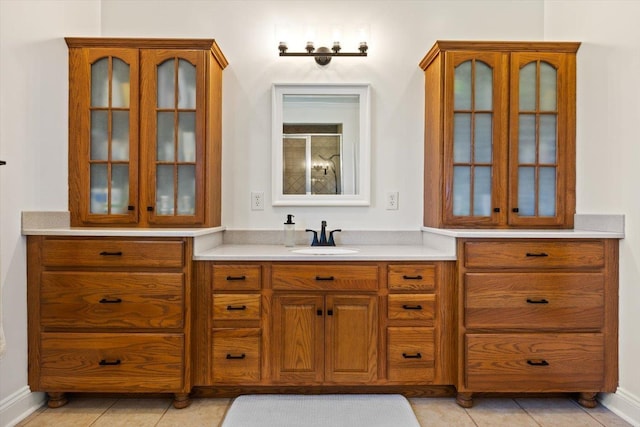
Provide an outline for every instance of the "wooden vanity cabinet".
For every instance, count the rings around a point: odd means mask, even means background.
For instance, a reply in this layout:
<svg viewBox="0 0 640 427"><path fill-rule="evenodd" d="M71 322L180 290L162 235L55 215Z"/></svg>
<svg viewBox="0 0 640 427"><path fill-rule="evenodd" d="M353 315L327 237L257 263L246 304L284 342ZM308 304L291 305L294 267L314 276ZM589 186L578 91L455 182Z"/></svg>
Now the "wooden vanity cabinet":
<svg viewBox="0 0 640 427"><path fill-rule="evenodd" d="M579 403L587 407L596 406L595 395L599 392L614 392L617 386L618 274L618 241L613 239L554 240L549 239L460 239L458 243L459 270L458 381L458 403L466 408L471 406L473 392L580 392Z"/></svg>
<svg viewBox="0 0 640 427"><path fill-rule="evenodd" d="M272 266L272 286L274 293L272 304L272 382L279 384L347 384L372 383L377 381L378 347L378 265L341 265L321 264L307 265L277 264Z"/></svg>
<svg viewBox="0 0 640 427"><path fill-rule="evenodd" d="M72 226L130 226L150 227L177 226L208 227L220 225L221 128L221 101L222 71L227 65L226 59L213 39L156 39L66 38L69 54L69 203Z"/></svg>
<svg viewBox="0 0 640 427"><path fill-rule="evenodd" d="M429 227L474 228L572 228L575 209L575 119L576 53L580 43L566 42L497 42L437 41L419 65L425 72L425 147L424 225Z"/></svg>
<svg viewBox="0 0 640 427"><path fill-rule="evenodd" d="M191 355L190 350L191 329L190 312L191 241L185 238L139 238L27 236L28 259L29 383L31 390L49 392L49 407L63 406L66 401L65 392L175 393L174 407L181 408L189 405Z"/></svg>

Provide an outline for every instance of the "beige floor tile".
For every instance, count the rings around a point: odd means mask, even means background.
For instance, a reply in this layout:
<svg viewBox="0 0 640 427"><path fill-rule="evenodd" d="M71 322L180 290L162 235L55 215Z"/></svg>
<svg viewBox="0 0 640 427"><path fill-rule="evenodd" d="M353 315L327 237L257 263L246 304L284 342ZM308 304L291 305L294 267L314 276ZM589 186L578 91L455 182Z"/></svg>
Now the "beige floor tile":
<svg viewBox="0 0 640 427"><path fill-rule="evenodd" d="M37 412L22 422L27 424L18 424L22 426L25 425L29 427L51 426L70 427L85 427L90 425L95 421L116 402L116 399L90 398L71 398L68 404L62 407L53 409L49 408Z"/></svg>
<svg viewBox="0 0 640 427"><path fill-rule="evenodd" d="M586 412L602 424L607 427L632 427L632 425L621 418L612 412L602 405L599 405L595 408L589 409L585 409Z"/></svg>
<svg viewBox="0 0 640 427"><path fill-rule="evenodd" d="M220 425L229 406L233 399L221 399L208 398L204 399L192 399L192 403L189 407L182 409L177 409L170 407L157 425L157 427L184 427L209 426L216 427Z"/></svg>
<svg viewBox="0 0 640 427"><path fill-rule="evenodd" d="M533 417L540 426L545 427L564 427L568 426L577 427L601 427L601 424L587 413L584 409L571 399L563 398L520 398L515 401L529 414Z"/></svg>
<svg viewBox="0 0 640 427"><path fill-rule="evenodd" d="M466 410L478 427L488 426L493 427L511 427L515 426L522 427L538 427L537 422L512 399L506 398L474 398L474 402L473 407Z"/></svg>
<svg viewBox="0 0 640 427"><path fill-rule="evenodd" d="M422 427L438 427L442 426L453 427L471 427L476 426L463 408L456 404L454 398L410 398L409 400L419 422Z"/></svg>
<svg viewBox="0 0 640 427"><path fill-rule="evenodd" d="M127 398L119 400L102 415L92 426L99 427L124 427L137 426L135 427L155 426L166 412L173 401L167 398L162 399L156 398Z"/></svg>

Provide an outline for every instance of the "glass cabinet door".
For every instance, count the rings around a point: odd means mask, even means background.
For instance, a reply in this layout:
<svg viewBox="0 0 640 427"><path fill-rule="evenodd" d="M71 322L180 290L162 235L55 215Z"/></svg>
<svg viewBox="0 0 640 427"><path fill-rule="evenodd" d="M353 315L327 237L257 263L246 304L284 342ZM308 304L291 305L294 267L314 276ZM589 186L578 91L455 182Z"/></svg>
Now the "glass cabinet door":
<svg viewBox="0 0 640 427"><path fill-rule="evenodd" d="M132 223L137 221L137 101L137 52L118 50L117 54L106 49L90 50L89 80L90 92L88 110L89 136L88 149L88 200L85 220L120 223Z"/></svg>
<svg viewBox="0 0 640 427"><path fill-rule="evenodd" d="M453 119L445 128L445 158L450 159L451 163L447 165L447 182L445 206L445 220L449 225L497 224L504 215L504 198L496 189L503 173L504 143L505 104L506 96L505 61L503 55L491 53L456 53L447 55L447 73L446 87L450 87L451 96L445 100L447 115Z"/></svg>
<svg viewBox="0 0 640 427"><path fill-rule="evenodd" d="M146 207L150 223L177 224L197 224L203 220L202 184L197 177L201 175L202 162L201 143L197 142L204 136L203 74L204 66L202 52L178 52L146 50L142 53L142 74L150 77L150 84L145 98L142 116L146 122L143 126L143 141L147 158L146 164L151 167L146 185Z"/></svg>
<svg viewBox="0 0 640 427"><path fill-rule="evenodd" d="M561 90L562 66L562 55L548 54L514 54L512 58L512 79L511 102L512 108L511 121L510 176L511 182L509 224L553 225L561 223L562 219L560 214L564 209L564 186L562 164L562 151L559 142L563 140L564 127L566 110L563 106L563 94Z"/></svg>

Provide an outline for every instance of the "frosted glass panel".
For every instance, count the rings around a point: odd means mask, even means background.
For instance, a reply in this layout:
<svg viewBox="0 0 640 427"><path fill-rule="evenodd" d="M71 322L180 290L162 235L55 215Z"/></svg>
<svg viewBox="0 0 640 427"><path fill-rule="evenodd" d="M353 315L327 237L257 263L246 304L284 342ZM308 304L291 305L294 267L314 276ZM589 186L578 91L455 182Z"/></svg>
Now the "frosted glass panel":
<svg viewBox="0 0 640 427"><path fill-rule="evenodd" d="M196 67L187 61L185 60L179 60L178 65L178 109L195 109L196 101Z"/></svg>
<svg viewBox="0 0 640 427"><path fill-rule="evenodd" d="M121 60L117 58L113 58L112 63L113 70L112 95L112 107L121 108L129 108L130 88L129 66Z"/></svg>
<svg viewBox="0 0 640 427"><path fill-rule="evenodd" d="M156 186L156 211L158 215L174 215L174 205L175 201L174 196L174 169L173 165L158 165L157 167Z"/></svg>
<svg viewBox="0 0 640 427"><path fill-rule="evenodd" d="M112 111L112 151L111 158L115 161L129 161L129 111Z"/></svg>
<svg viewBox="0 0 640 427"><path fill-rule="evenodd" d="M183 215L193 215L195 210L195 165L180 165L178 168L178 214Z"/></svg>
<svg viewBox="0 0 640 427"><path fill-rule="evenodd" d="M108 75L108 58L102 58L91 65L91 106L96 107L108 107L109 84Z"/></svg>
<svg viewBox="0 0 640 427"><path fill-rule="evenodd" d="M486 64L476 60L475 67L476 78L475 91L475 110L492 110L492 92L493 88L492 83L492 69Z"/></svg>
<svg viewBox="0 0 640 427"><path fill-rule="evenodd" d="M454 163L469 163L471 160L471 114L467 113L456 113L454 116L454 141L453 145L454 153Z"/></svg>
<svg viewBox="0 0 640 427"><path fill-rule="evenodd" d="M157 112L157 157L158 161L172 162L175 158L174 121L174 112Z"/></svg>
<svg viewBox="0 0 640 427"><path fill-rule="evenodd" d="M519 111L534 111L536 108L536 62L532 62L520 69L519 94Z"/></svg>
<svg viewBox="0 0 640 427"><path fill-rule="evenodd" d="M475 175L474 184L474 201L473 216L491 216L491 167L475 167L474 171Z"/></svg>
<svg viewBox="0 0 640 427"><path fill-rule="evenodd" d="M520 164L527 163L535 163L536 159L536 136L535 115L524 114L520 114L519 119L518 160Z"/></svg>
<svg viewBox="0 0 640 427"><path fill-rule="evenodd" d="M492 114L483 114L475 114L475 156L474 161L477 163L491 163L492 153Z"/></svg>
<svg viewBox="0 0 640 427"><path fill-rule="evenodd" d="M539 204L538 209L539 216L556 216L556 167L541 167L539 170Z"/></svg>
<svg viewBox="0 0 640 427"><path fill-rule="evenodd" d="M518 200L519 216L535 216L535 168L531 167L519 167L518 186Z"/></svg>
<svg viewBox="0 0 640 427"><path fill-rule="evenodd" d="M540 69L540 111L556 111L557 107L557 91L556 87L557 81L557 72L555 68L546 62L541 62Z"/></svg>
<svg viewBox="0 0 640 427"><path fill-rule="evenodd" d="M127 164L118 164L112 166L112 177L111 200L111 213L116 214L124 214L127 210L129 196L128 192L129 186L129 169Z"/></svg>
<svg viewBox="0 0 640 427"><path fill-rule="evenodd" d="M195 151L196 146L195 123L195 112L181 112L178 116L178 161L183 162L195 162L196 158Z"/></svg>
<svg viewBox="0 0 640 427"><path fill-rule="evenodd" d="M174 108L175 104L175 60L167 60L157 67L157 102L159 108Z"/></svg>
<svg viewBox="0 0 640 427"><path fill-rule="evenodd" d="M456 216L469 216L470 214L471 187L470 172L471 168L466 166L454 166L453 193L453 214Z"/></svg>
<svg viewBox="0 0 640 427"><path fill-rule="evenodd" d="M471 110L471 61L466 61L455 68L454 75L454 110Z"/></svg>
<svg viewBox="0 0 640 427"><path fill-rule="evenodd" d="M108 112L103 110L93 110L91 113L91 145L90 160L108 160Z"/></svg>
<svg viewBox="0 0 640 427"><path fill-rule="evenodd" d="M90 191L91 195L90 208L90 213L95 214L106 214L108 207L108 185L107 164L91 164L90 169Z"/></svg>
<svg viewBox="0 0 640 427"><path fill-rule="evenodd" d="M545 164L552 164L556 163L556 154L557 140L556 136L557 132L557 117L554 115L540 115L540 121L539 162Z"/></svg>

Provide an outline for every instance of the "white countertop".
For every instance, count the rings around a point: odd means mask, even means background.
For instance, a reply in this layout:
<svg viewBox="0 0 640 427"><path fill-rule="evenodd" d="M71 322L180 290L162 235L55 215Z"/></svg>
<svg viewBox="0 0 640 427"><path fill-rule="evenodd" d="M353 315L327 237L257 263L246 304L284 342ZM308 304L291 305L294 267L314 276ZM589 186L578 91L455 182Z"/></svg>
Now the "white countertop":
<svg viewBox="0 0 640 427"><path fill-rule="evenodd" d="M415 245L359 245L337 246L341 249L356 249L358 252L346 254L324 255L303 254L292 252L296 249L310 248L307 246L298 246L291 248L280 245L255 245L251 244L239 245L223 245L194 254L194 260L199 261L303 261L414 261L455 260L455 255L436 249L425 246Z"/></svg>
<svg viewBox="0 0 640 427"><path fill-rule="evenodd" d="M422 231L428 233L456 238L512 238L565 239L577 238L578 239L591 238L604 239L609 238L620 239L624 238L624 232L591 230L569 229L520 230L516 229L444 229L425 227L421 227Z"/></svg>

